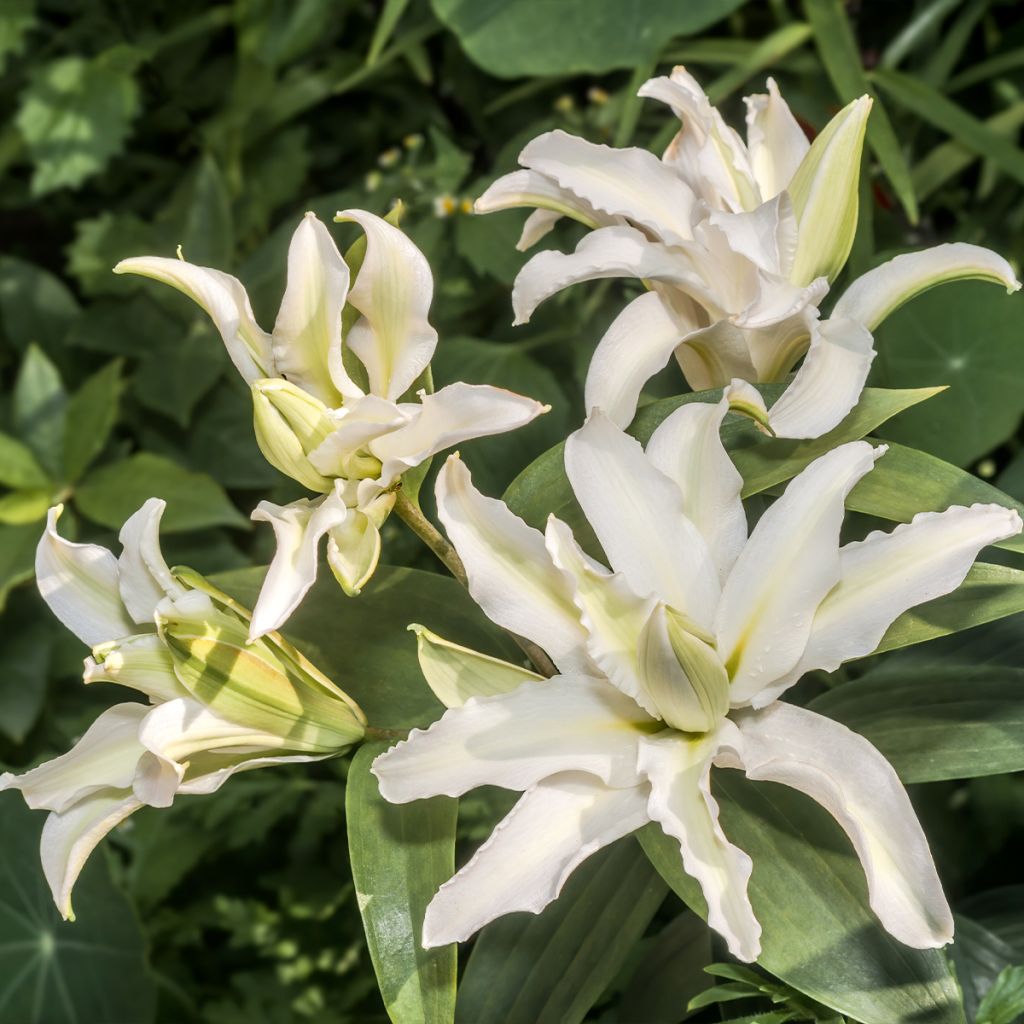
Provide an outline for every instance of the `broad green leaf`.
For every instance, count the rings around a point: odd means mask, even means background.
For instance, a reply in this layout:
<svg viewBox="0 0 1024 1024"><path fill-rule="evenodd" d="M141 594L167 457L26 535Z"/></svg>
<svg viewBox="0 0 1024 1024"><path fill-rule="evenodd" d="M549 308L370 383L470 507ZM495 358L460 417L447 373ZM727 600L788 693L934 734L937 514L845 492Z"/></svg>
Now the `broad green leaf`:
<svg viewBox="0 0 1024 1024"><path fill-rule="evenodd" d="M0 11L0 74L4 69L8 58L19 54L24 50L26 36L35 23L35 0L6 0Z"/></svg>
<svg viewBox="0 0 1024 1024"><path fill-rule="evenodd" d="M911 783L966 778L1024 770L1024 670L1001 667L946 666L926 663L878 668L853 681L838 686L813 700L809 707L843 723L872 742L892 764L904 782Z"/></svg>
<svg viewBox="0 0 1024 1024"><path fill-rule="evenodd" d="M11 491L0 496L0 524L17 525L37 522L44 519L53 499L53 492L51 488L41 488Z"/></svg>
<svg viewBox="0 0 1024 1024"><path fill-rule="evenodd" d="M5 641L0 647L0 733L14 743L20 744L38 719L47 693L47 684L54 644L54 628L52 620L43 618L39 604L33 601L30 606L31 615L26 614L20 602L5 615Z"/></svg>
<svg viewBox="0 0 1024 1024"><path fill-rule="evenodd" d="M42 532L39 524L30 523L21 525L0 525L0 613L4 608L11 588L31 578L33 574L35 549Z"/></svg>
<svg viewBox="0 0 1024 1024"><path fill-rule="evenodd" d="M747 420L736 417L726 422L722 432L723 440L745 480L744 497L759 493L794 476L814 459L842 443L861 438L901 411L936 394L936 389L897 390L865 389L859 404L835 429L819 439L800 441L764 437ZM514 480L505 493L505 500L514 511L532 525L542 528L549 511L578 528L584 526L563 467L563 445L559 444L539 457ZM722 393L717 389L660 400L642 408L629 431L645 444L659 423L684 403L717 401ZM786 387L778 384L761 384L758 388L770 405Z"/></svg>
<svg viewBox="0 0 1024 1024"><path fill-rule="evenodd" d="M224 176L215 158L207 152L198 160L186 186L181 193L175 215L180 210L180 218L172 215L172 223L180 220L178 236L186 259L197 265L228 268L234 261L234 229L230 194Z"/></svg>
<svg viewBox="0 0 1024 1024"><path fill-rule="evenodd" d="M711 944L709 928L697 915L685 910L656 934L641 940L636 968L626 984L620 999L620 1009L615 1019L623 1024L640 1019L647 1024L678 1024L681 1009L711 983L704 969L711 961Z"/></svg>
<svg viewBox="0 0 1024 1024"><path fill-rule="evenodd" d="M571 427L569 402L554 373L512 344L489 342L466 338L455 338L441 343L433 362L433 373L437 387L460 380L475 384L490 384L522 394L551 406L551 410L523 428L492 437L479 439L460 446L460 452L473 473L478 486L486 493L500 493L516 473L568 433Z"/></svg>
<svg viewBox="0 0 1024 1024"><path fill-rule="evenodd" d="M752 784L736 773L722 770L713 773L713 786L720 803L723 828L729 839L751 856L754 865L749 890L754 910L763 928L761 966L805 994L865 1024L963 1024L964 1019L955 982L940 950L912 950L887 934L870 910L863 871L846 837L830 816L805 796L775 784ZM691 908L705 917L707 909L697 883L683 871L678 843L652 824L638 833L642 846L666 881Z"/></svg>
<svg viewBox="0 0 1024 1024"><path fill-rule="evenodd" d="M908 164L886 111L869 82L862 65L858 44L840 0L804 0L805 15L811 26L822 62L839 98L844 104L864 94L872 95L875 101L867 126L867 142L879 161L909 219L916 224L918 209Z"/></svg>
<svg viewBox="0 0 1024 1024"><path fill-rule="evenodd" d="M1024 966L1015 965L1004 968L991 988L986 994L979 1007L976 1020L977 1024L1016 1024L1024 1012Z"/></svg>
<svg viewBox="0 0 1024 1024"><path fill-rule="evenodd" d="M650 59L676 36L696 33L730 14L743 0L692 0L684 5L668 0L647 0L640 18L631 6L614 0L560 0L556 5L543 0L431 0L434 13L453 32L471 60L492 75L502 78L536 75L603 72L633 66Z"/></svg>
<svg viewBox="0 0 1024 1024"><path fill-rule="evenodd" d="M380 796L377 780L370 772L371 762L390 745L377 742L364 744L354 756L348 774L345 806L351 867L359 907L382 998L393 1024L445 1024L454 1020L457 961L456 945L425 950L420 941L424 913L437 888L454 874L454 851L458 801L443 796L404 804L391 804Z"/></svg>
<svg viewBox="0 0 1024 1024"><path fill-rule="evenodd" d="M63 922L55 908L39 864L38 843L46 814L26 808L19 794L10 792L0 795L0 832L5 838L0 850L0 1008L3 1021L20 1024L114 1024L119 1021L146 1024L155 1017L155 987L146 967L144 942L137 918L123 895L114 887L102 855L92 855L75 887L76 923Z"/></svg>
<svg viewBox="0 0 1024 1024"><path fill-rule="evenodd" d="M961 904L962 911L987 929L1014 950L1015 962L1024 962L1024 885L1009 885L985 891L970 897Z"/></svg>
<svg viewBox="0 0 1024 1024"><path fill-rule="evenodd" d="M240 50L248 57L273 68L278 68L296 59L315 46L331 39L342 21L333 5L316 0L246 0L238 4L236 16Z"/></svg>
<svg viewBox="0 0 1024 1024"><path fill-rule="evenodd" d="M347 598L323 564L316 584L287 623L284 633L363 708L372 727L394 729L424 726L439 717L444 710L423 679L416 652L416 638L406 627L416 621L454 642L522 665L524 657L512 640L491 625L458 582L439 574L406 568L381 567L358 598ZM250 609L255 603L264 572L261 567L219 574L213 581Z"/></svg>
<svg viewBox="0 0 1024 1024"><path fill-rule="evenodd" d="M84 293L90 296L109 294L122 296L144 289L143 280L135 275L115 275L111 269L124 258L161 252L164 244L159 233L154 227L133 214L107 211L96 216L76 221L74 239L67 249L69 272L75 277Z"/></svg>
<svg viewBox="0 0 1024 1024"><path fill-rule="evenodd" d="M55 275L31 263L12 256L0 256L0 322L3 334L11 345L18 351L25 351L33 341L47 351L58 351L70 329L80 314L80 307L67 286Z"/></svg>
<svg viewBox="0 0 1024 1024"><path fill-rule="evenodd" d="M0 484L13 488L28 488L45 487L51 482L33 454L24 444L7 434L0 433Z"/></svg>
<svg viewBox="0 0 1024 1024"><path fill-rule="evenodd" d="M932 290L893 313L876 332L878 355L872 373L872 382L889 387L926 384L949 385L949 390L918 409L912 410L885 431L895 441L922 449L958 465L967 465L1013 435L1024 411L1024 366L1020 358L1023 335L1024 300L982 282L962 282Z"/></svg>
<svg viewBox="0 0 1024 1024"><path fill-rule="evenodd" d="M219 484L206 474L187 470L166 457L149 453L141 453L107 464L89 473L75 491L76 504L83 515L101 525L116 529L151 496L167 500L167 509L161 524L161 532L168 533L219 525L249 528L249 522L242 517Z"/></svg>
<svg viewBox="0 0 1024 1024"><path fill-rule="evenodd" d="M846 505L849 509L897 522L909 522L917 512L944 510L953 505L970 505L977 502L1001 504L1024 514L1024 505L989 484L959 468L926 453L889 442L889 449L873 468L853 489L847 499ZM1019 535L995 545L1008 550L1024 551L1024 539Z"/></svg>
<svg viewBox="0 0 1024 1024"><path fill-rule="evenodd" d="M889 70L875 71L873 78L891 98L917 116L955 138L961 143L994 163L1005 173L1019 183L1024 183L1024 152L1010 140L990 128L917 77Z"/></svg>
<svg viewBox="0 0 1024 1024"><path fill-rule="evenodd" d="M15 429L19 436L34 453L42 466L56 479L60 478L63 467L63 451L67 397L57 368L37 345L31 344L26 352L16 379L13 396L13 417Z"/></svg>
<svg viewBox="0 0 1024 1024"><path fill-rule="evenodd" d="M976 1021L978 1007L1002 970L1018 959L1014 949L974 919L958 913L955 917L955 939L950 951L958 982L963 992L964 1006L968 1021Z"/></svg>
<svg viewBox="0 0 1024 1024"><path fill-rule="evenodd" d="M953 592L911 609L901 615L888 629L875 653L903 648L1004 618L1024 610L1024 571L1000 565L976 563L969 572L963 583Z"/></svg>
<svg viewBox="0 0 1024 1024"><path fill-rule="evenodd" d="M78 480L89 465L102 450L108 439L117 419L121 394L124 386L121 376L122 360L113 360L87 380L68 402L66 407L63 457L64 479L72 483Z"/></svg>
<svg viewBox="0 0 1024 1024"><path fill-rule="evenodd" d="M133 76L138 54L127 46L116 46L92 58L73 56L63 57L36 68L28 88L23 93L16 121L35 165L31 185L33 195L40 196L63 187L76 187L100 171L121 151L139 107L139 91Z"/></svg>
<svg viewBox="0 0 1024 1024"><path fill-rule="evenodd" d="M626 838L588 858L570 877L557 900L538 915L523 913L509 915L488 925L478 937L459 989L456 1019L460 1024L500 1021L504 1024L579 1024L629 956L667 894L665 885L632 838Z"/></svg>

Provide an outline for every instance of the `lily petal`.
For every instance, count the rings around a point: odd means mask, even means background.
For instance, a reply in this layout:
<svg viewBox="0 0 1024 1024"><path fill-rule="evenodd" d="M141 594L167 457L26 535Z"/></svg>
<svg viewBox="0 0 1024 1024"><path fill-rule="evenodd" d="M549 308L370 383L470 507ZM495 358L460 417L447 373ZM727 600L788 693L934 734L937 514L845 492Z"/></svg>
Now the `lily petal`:
<svg viewBox="0 0 1024 1024"><path fill-rule="evenodd" d="M727 386L732 379L755 380L765 379L756 367L749 341L757 332L743 330L726 321L719 321L689 335L676 350L676 358L687 382L693 390L705 390Z"/></svg>
<svg viewBox="0 0 1024 1024"><path fill-rule="evenodd" d="M806 646L815 612L840 577L839 537L846 495L886 448L874 449L864 441L849 442L818 458L789 483L783 495L762 516L735 563L723 589L716 620L718 650L730 673L733 707L749 702L760 690L789 672L798 662Z"/></svg>
<svg viewBox="0 0 1024 1024"><path fill-rule="evenodd" d="M899 255L861 276L851 284L837 302L832 315L856 320L872 331L888 316L906 302L932 287L957 280L980 279L1003 285L1009 293L1017 291L1021 286L1008 262L990 250L966 243L947 243L918 252Z"/></svg>
<svg viewBox="0 0 1024 1024"><path fill-rule="evenodd" d="M869 742L842 725L805 709L777 702L762 710L738 712L734 717L738 732L733 752L726 752L715 762L743 768L748 778L780 783L803 792L828 810L848 835L862 863L868 883L870 905L884 927L901 942L914 948L937 948L953 940L953 921L925 836L910 801L893 768Z"/></svg>
<svg viewBox="0 0 1024 1024"><path fill-rule="evenodd" d="M343 367L341 353L341 317L349 287L349 269L324 224L313 213L307 212L292 237L288 252L287 284L273 331L273 351L276 368L279 373L329 406L339 406L339 396L356 397L362 394Z"/></svg>
<svg viewBox="0 0 1024 1024"><path fill-rule="evenodd" d="M372 393L393 401L405 392L429 363L437 343L437 333L427 319L433 291L433 281L429 265L422 253L404 233L381 218L364 211L349 209L339 213L335 219L356 221L366 234L366 254L347 301L363 315L349 331L346 343L367 368Z"/></svg>
<svg viewBox="0 0 1024 1024"><path fill-rule="evenodd" d="M652 721L634 702L605 681L582 676L559 676L495 696L470 698L462 707L452 708L426 730L416 730L373 762L372 770L380 782L380 794L390 802L401 803L436 795L458 796L484 784L522 791L553 774L568 771L587 773L616 788L636 785L636 741Z"/></svg>
<svg viewBox="0 0 1024 1024"><path fill-rule="evenodd" d="M139 275L167 284L191 298L209 315L222 338L229 356L242 377L249 382L275 375L271 336L258 327L245 288L238 279L214 269L193 265L182 260L159 257L138 257L121 261L114 268L114 273Z"/></svg>
<svg viewBox="0 0 1024 1024"><path fill-rule="evenodd" d="M348 596L357 596L375 572L381 552L381 537L379 528L365 512L353 508L340 524L329 529L327 552L328 563L337 581Z"/></svg>
<svg viewBox="0 0 1024 1024"><path fill-rule="evenodd" d="M186 588L171 575L160 549L159 525L167 503L161 499L151 498L122 525L119 537L123 550L118 562L118 582L120 595L126 609L136 623L152 625L156 606L166 597L177 599L186 593Z"/></svg>
<svg viewBox="0 0 1024 1024"><path fill-rule="evenodd" d="M625 217L669 244L692 238L692 217L695 198L691 190L674 171L649 152L635 147L617 148L592 143L558 129L538 136L525 147L518 159L522 165L547 177L591 207L611 217Z"/></svg>
<svg viewBox="0 0 1024 1024"><path fill-rule="evenodd" d="M1022 520L1016 511L997 505L976 504L970 507L955 506L943 512L920 513L908 524L902 524L889 533L877 531L840 549L840 578L816 612L807 645L799 663L789 674L756 695L752 703L757 708L769 703L807 672L817 669L832 671L848 660L868 655L875 650L890 625L906 610L953 591L960 585L981 549L1022 532Z"/></svg>
<svg viewBox="0 0 1024 1024"><path fill-rule="evenodd" d="M804 361L793 380L771 409L769 421L777 436L787 438L817 438L837 426L859 401L872 363L875 357L874 340L869 330L853 319L832 318L818 323L810 322L811 342Z"/></svg>
<svg viewBox="0 0 1024 1024"><path fill-rule="evenodd" d="M280 627L297 607L316 579L319 541L324 534L343 523L349 512L336 487L329 495L315 500L301 499L283 506L262 500L251 514L253 521L269 522L274 529L277 547L254 610L250 630L250 640L255 639Z"/></svg>
<svg viewBox="0 0 1024 1024"><path fill-rule="evenodd" d="M590 203L564 188L546 174L533 170L518 170L496 180L474 203L474 211L480 215L525 206L535 207L557 217L567 216L591 228L607 223L607 216L597 212ZM521 239L519 248L525 248Z"/></svg>
<svg viewBox="0 0 1024 1024"><path fill-rule="evenodd" d="M57 521L63 509L63 504L49 509L45 531L37 546L35 563L36 581L40 593L52 611L65 627L90 647L136 633L138 629L123 605L118 584L118 564L110 550L97 545L75 543L65 540L57 531Z"/></svg>
<svg viewBox="0 0 1024 1024"><path fill-rule="evenodd" d="M107 788L130 789L136 772L137 764L145 749L139 738L140 725L152 708L142 704L129 702L115 705L102 712L71 750L18 776L8 773L0 775L0 789L19 789L31 809L46 809L60 813L96 792Z"/></svg>
<svg viewBox="0 0 1024 1024"><path fill-rule="evenodd" d="M369 450L383 463L379 479L382 486L388 486L404 472L420 464L438 452L469 439L503 433L523 426L551 408L507 390L487 385L474 385L458 382L449 385L432 394L423 394L419 409L405 425L390 433L382 435L370 441Z"/></svg>
<svg viewBox="0 0 1024 1024"><path fill-rule="evenodd" d="M443 884L427 908L423 929L423 944L426 949L464 941L486 924L506 914L519 911L538 913L556 898L575 867L602 848L647 823L646 787L611 789L584 775L565 773L535 784L528 790L469 861L451 880Z"/></svg>
<svg viewBox="0 0 1024 1024"><path fill-rule="evenodd" d="M157 702L187 695L186 691L175 674L171 655L156 632L123 638L113 643L94 648L94 656L86 658L83 679L85 683L106 681L133 688Z"/></svg>
<svg viewBox="0 0 1024 1024"><path fill-rule="evenodd" d="M530 259L520 271L513 286L512 301L516 325L527 322L541 302L572 284L603 278L632 277L650 281L662 281L687 287L703 296L708 290L706 283L694 272L689 258L681 252L651 241L635 228L624 226L613 226L598 229L587 234L571 255L552 250L541 252Z"/></svg>
<svg viewBox="0 0 1024 1024"><path fill-rule="evenodd" d="M522 252L530 248L542 238L548 235L560 219L562 215L547 209L537 209L530 214L524 223L519 239L516 244L516 250Z"/></svg>
<svg viewBox="0 0 1024 1024"><path fill-rule="evenodd" d="M426 681L435 695L447 708L460 707L471 697L509 693L525 683L540 682L545 678L528 669L470 649L446 640L420 624L412 624L408 628L416 633L419 665Z"/></svg>
<svg viewBox="0 0 1024 1024"><path fill-rule="evenodd" d="M40 851L43 870L58 910L66 920L74 920L71 898L73 887L89 855L108 833L142 805L129 791L105 789L95 793L59 814L53 812L48 817L41 834Z"/></svg>
<svg viewBox="0 0 1024 1024"><path fill-rule="evenodd" d="M663 421L651 436L646 448L648 461L678 485L682 497L684 514L697 528L706 542L723 584L747 538L746 516L741 499L743 481L722 444L720 430L732 397L741 391L744 399L756 401L763 412L764 406L759 394L737 381L727 387L719 403L694 403L680 407Z"/></svg>
<svg viewBox="0 0 1024 1024"><path fill-rule="evenodd" d="M617 428L597 410L582 428L567 438L565 450L566 472L582 508L613 568L621 573L640 597L654 595L708 629L720 592L718 575L706 542L684 512L682 496L677 486L648 460L638 442Z"/></svg>
<svg viewBox="0 0 1024 1024"><path fill-rule="evenodd" d="M640 394L645 383L665 366L682 341L699 326L695 320L689 324L674 314L658 293L651 291L631 301L614 320L597 346L588 369L585 387L585 408L589 411L599 407L616 426L625 428L635 415Z"/></svg>
<svg viewBox="0 0 1024 1024"><path fill-rule="evenodd" d="M565 580L548 556L542 534L513 514L503 502L483 496L473 485L469 471L457 456L450 456L441 470L436 484L437 512L466 568L470 595L493 622L533 641L543 648L562 671L593 671L585 649L586 636Z"/></svg>
<svg viewBox="0 0 1024 1024"><path fill-rule="evenodd" d="M751 95L744 98L746 106L747 141L752 171L763 199L768 200L787 188L810 145L806 136L780 92L774 78L767 78L768 93Z"/></svg>
<svg viewBox="0 0 1024 1024"><path fill-rule="evenodd" d="M753 864L748 855L728 841L718 821L718 806L710 790L710 769L717 750L732 733L731 723L725 722L719 734L692 739L671 731L640 739L638 770L651 782L648 816L680 843L684 870L699 882L708 906L708 924L726 939L730 952L739 959L752 962L759 955L761 929L746 893Z"/></svg>

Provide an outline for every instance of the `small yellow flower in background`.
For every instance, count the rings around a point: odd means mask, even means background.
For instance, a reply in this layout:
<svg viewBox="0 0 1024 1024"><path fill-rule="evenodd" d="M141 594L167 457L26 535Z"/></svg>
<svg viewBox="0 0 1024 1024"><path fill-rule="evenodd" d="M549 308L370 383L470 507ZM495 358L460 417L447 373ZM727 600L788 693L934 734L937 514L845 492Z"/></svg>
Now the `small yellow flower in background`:
<svg viewBox="0 0 1024 1024"><path fill-rule="evenodd" d="M376 170L372 170L365 175L364 184L366 191L371 192L375 191L380 185L382 180L382 176L380 172Z"/></svg>
<svg viewBox="0 0 1024 1024"><path fill-rule="evenodd" d="M444 193L433 198L433 211L435 216L443 219L451 216L457 211L458 207L457 200L449 193Z"/></svg>
<svg viewBox="0 0 1024 1024"><path fill-rule="evenodd" d="M575 108L575 102L573 98L570 94L561 94L555 101L553 105L555 111L559 113L566 114L571 113Z"/></svg>
<svg viewBox="0 0 1024 1024"><path fill-rule="evenodd" d="M405 135L402 141L404 147L408 150L413 151L417 150L422 146L424 139L422 134L418 133L412 133Z"/></svg>
<svg viewBox="0 0 1024 1024"><path fill-rule="evenodd" d="M393 167L398 163L402 156L401 151L398 147L390 147L381 153L378 157L378 163L382 168L389 169Z"/></svg>
<svg viewBox="0 0 1024 1024"><path fill-rule="evenodd" d="M600 106L606 104L610 98L609 93L604 89L599 86L591 86L587 92L587 98L590 103Z"/></svg>

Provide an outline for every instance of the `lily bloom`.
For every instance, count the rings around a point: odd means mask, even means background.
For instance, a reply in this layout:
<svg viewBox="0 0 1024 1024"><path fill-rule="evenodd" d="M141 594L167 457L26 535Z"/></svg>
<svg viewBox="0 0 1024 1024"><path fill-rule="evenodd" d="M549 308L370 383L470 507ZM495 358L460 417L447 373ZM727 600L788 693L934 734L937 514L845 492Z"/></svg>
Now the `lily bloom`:
<svg viewBox="0 0 1024 1024"><path fill-rule="evenodd" d="M566 442L565 466L576 496L611 568L582 551L569 528L552 515L543 534L528 526L501 502L479 494L457 455L449 458L436 484L439 514L466 567L471 595L492 621L544 647L559 671L548 679L420 632L421 662L428 682L449 709L438 721L379 756L373 766L384 798L399 803L441 794L457 796L484 784L520 791L524 795L465 867L439 889L426 911L422 940L427 948L466 939L485 924L511 911L539 911L554 899L575 867L600 848L652 821L678 842L683 866L703 887L710 925L725 937L733 956L750 961L759 955L761 930L747 895L752 860L724 835L710 781L713 766L798 788L829 811L847 833L865 869L872 908L888 931L910 947L939 947L950 941L954 924L921 827L895 771L871 744L839 723L778 698L807 671L832 669L874 651L889 625L905 610L956 589L981 548L1021 531L1018 513L993 504L951 508L842 546L840 539L845 496L886 450L857 440L818 458L794 479L749 534L740 495L742 481L721 443L719 429L732 398L756 403L751 387L736 381L721 402L683 406L661 423L645 450L598 411Z"/></svg>
<svg viewBox="0 0 1024 1024"><path fill-rule="evenodd" d="M367 211L340 211L335 220L354 221L365 231L365 252L345 262L324 224L308 212L292 236L288 254L287 285L273 331L268 334L257 325L244 287L235 277L179 259L140 257L121 261L114 272L136 274L164 282L192 298L213 320L235 365L253 391L255 435L269 463L321 496L281 505L261 501L251 518L271 523L279 546L252 617L252 638L280 628L315 581L318 547L326 534L328 563L345 592L356 595L374 573L380 554L380 527L395 503L395 489L402 475L455 443L521 427L547 409L538 402L492 386L455 383L429 394L429 366L438 338L427 318L433 291L432 273L423 254L397 227Z"/></svg>
<svg viewBox="0 0 1024 1024"><path fill-rule="evenodd" d="M102 712L71 750L18 776L8 773L0 776L0 789L20 789L29 807L50 811L41 836L41 862L57 908L65 918L73 918L71 890L89 854L109 831L142 806L167 807L177 795L215 792L234 773L280 763L317 760L340 753L362 738L366 720L357 705L280 637L272 636L248 644L246 612L193 573L169 571L160 551L158 529L165 502L153 498L126 521L119 536L124 549L118 559L101 545L72 543L56 532L61 506L52 507L36 556L37 585L52 612L93 652L85 660L84 682L109 681L140 691L150 703L122 702Z"/></svg>
<svg viewBox="0 0 1024 1024"><path fill-rule="evenodd" d="M833 428L857 403L875 354L872 332L889 312L928 288L953 279L982 278L1015 290L1020 286L1007 262L984 248L957 242L894 259L854 281L824 321L818 309L849 256L857 225L859 172L870 97L860 97L837 114L810 145L772 80L767 94L747 97L747 143L729 128L693 78L680 66L669 77L649 80L639 94L669 103L683 124L661 160L643 149L600 146L556 130L528 143L518 158L525 169L500 178L475 203L479 214L526 205L538 208L527 221L518 248L529 248L565 215L593 229L570 255L548 250L535 256L521 269L512 292L516 324L527 322L540 303L571 284L600 278L631 277L642 280L648 291L628 304L598 344L586 378L586 409L601 408L617 425L626 426L634 415L642 386L675 355L692 390L724 387L734 377L750 382L781 381L804 359L794 379L770 411L769 422L776 435L797 438L816 437Z"/></svg>

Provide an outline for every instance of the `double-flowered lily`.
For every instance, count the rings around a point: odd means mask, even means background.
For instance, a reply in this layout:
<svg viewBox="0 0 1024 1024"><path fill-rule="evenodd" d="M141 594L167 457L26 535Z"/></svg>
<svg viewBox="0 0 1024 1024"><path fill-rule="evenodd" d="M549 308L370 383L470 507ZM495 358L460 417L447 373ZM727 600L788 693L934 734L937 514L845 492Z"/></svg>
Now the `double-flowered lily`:
<svg viewBox="0 0 1024 1024"><path fill-rule="evenodd" d="M669 104L683 125L661 160L643 149L600 146L557 130L533 139L519 155L524 168L497 180L475 204L481 214L521 206L534 206L518 247L531 247L564 215L592 228L571 255L549 250L533 257L519 273L512 293L516 323L526 322L541 302L571 284L596 278L631 277L642 280L649 291L627 304L596 348L586 381L586 408L600 408L621 427L631 421L644 383L675 355L690 386L696 390L725 386L733 377L752 382L782 381L803 358L803 366L770 411L771 428L781 437L816 437L833 428L857 402L875 354L873 332L886 315L921 291L951 279L982 278L1015 290L1020 286L1007 262L984 248L958 242L895 258L853 282L824 320L818 309L850 253L857 224L859 172L870 99L862 96L838 113L811 145L771 79L766 94L747 97L747 141L729 127L689 73L678 66L670 76L648 80L639 93Z"/></svg>
<svg viewBox="0 0 1024 1024"><path fill-rule="evenodd" d="M751 779L778 782L801 791L831 812L852 841L867 876L871 906L889 933L913 947L938 947L950 941L954 924L923 832L895 771L868 741L826 717L778 699L804 673L870 654L899 614L958 587L980 549L1022 530L1018 513L996 505L957 506L845 545L839 541L846 495L886 450L861 441L844 444L806 466L749 532L740 496L742 481L721 443L719 429L731 401L756 405L753 388L736 381L719 403L686 404L662 422L644 449L598 411L568 440L564 463L576 497L611 569L581 549L567 525L551 516L544 534L523 523L502 502L480 495L457 456L450 457L437 483L438 511L466 567L471 595L493 622L544 647L559 671L548 679L445 642L420 627L421 663L429 683L449 710L426 731L416 731L373 763L383 796L399 803L493 784L524 794L471 861L437 892L426 913L422 940L427 947L464 940L488 922L511 911L538 911L555 898L572 870L594 851L652 821L678 842L683 866L704 889L710 923L744 961L759 956L761 930L747 894L752 860L723 833L711 784L712 766L741 769Z"/></svg>
<svg viewBox="0 0 1024 1024"><path fill-rule="evenodd" d="M293 235L288 252L287 286L272 333L266 333L256 322L243 284L231 275L176 259L143 257L121 261L115 272L138 274L167 283L194 299L212 318L237 369L253 390L255 435L268 462L320 496L281 505L261 501L252 518L271 523L279 546L251 622L253 638L278 628L295 609L316 578L318 545L326 534L328 563L345 592L357 594L374 572L381 550L380 527L395 504L395 489L402 475L442 450L467 439L506 431L524 425L546 409L539 403L496 387L455 383L428 394L429 368L438 335L427 319L433 291L432 273L423 254L396 226L370 213L347 209L335 219L356 222L365 233L365 244L355 246L344 259L324 224L308 212Z"/></svg>
<svg viewBox="0 0 1024 1024"><path fill-rule="evenodd" d="M170 572L160 551L158 532L164 502L151 498L123 525L120 558L101 546L69 542L56 531L60 505L50 510L46 531L37 548L36 571L39 590L53 612L93 652L85 661L85 682L109 681L140 691L150 702L121 702L102 712L70 751L21 775L0 775L0 789L19 788L29 806L50 811L41 838L41 861L57 907L66 918L72 917L71 890L89 854L107 833L141 806L168 807L177 794L205 794L217 790L233 773L286 762L319 760L342 752L362 738L366 720L356 704L284 640L274 634L248 644L247 612L191 571Z"/></svg>

